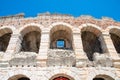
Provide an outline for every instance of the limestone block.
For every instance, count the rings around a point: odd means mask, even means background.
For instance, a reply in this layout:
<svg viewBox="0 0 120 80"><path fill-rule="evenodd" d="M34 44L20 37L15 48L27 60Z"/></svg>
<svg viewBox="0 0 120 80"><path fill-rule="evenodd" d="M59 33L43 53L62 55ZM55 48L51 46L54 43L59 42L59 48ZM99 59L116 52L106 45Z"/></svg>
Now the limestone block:
<svg viewBox="0 0 120 80"><path fill-rule="evenodd" d="M76 61L76 67L79 68L87 67L87 60L85 59L80 59Z"/></svg>
<svg viewBox="0 0 120 80"><path fill-rule="evenodd" d="M113 65L115 68L119 68L120 70L120 62L114 62Z"/></svg>
<svg viewBox="0 0 120 80"><path fill-rule="evenodd" d="M94 53L93 58L94 62L95 62L94 66L99 67L99 66L104 67L112 67L113 65L112 59L108 56L106 54Z"/></svg>
<svg viewBox="0 0 120 80"><path fill-rule="evenodd" d="M1 68L5 68L9 66L9 61L0 60L0 68L3 67Z"/></svg>

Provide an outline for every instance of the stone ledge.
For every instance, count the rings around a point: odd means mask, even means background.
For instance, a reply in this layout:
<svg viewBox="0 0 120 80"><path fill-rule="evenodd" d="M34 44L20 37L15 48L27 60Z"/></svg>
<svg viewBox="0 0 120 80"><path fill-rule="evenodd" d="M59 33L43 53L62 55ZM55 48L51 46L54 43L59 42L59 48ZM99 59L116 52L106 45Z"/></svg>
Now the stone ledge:
<svg viewBox="0 0 120 80"><path fill-rule="evenodd" d="M48 55L47 66L75 66L76 61L74 51L70 50L62 49L51 49L49 50L48 51Z"/></svg>
<svg viewBox="0 0 120 80"><path fill-rule="evenodd" d="M21 52L19 53L14 55L14 56L9 62L10 67L11 66L22 65L36 65L36 60L37 54L34 52Z"/></svg>

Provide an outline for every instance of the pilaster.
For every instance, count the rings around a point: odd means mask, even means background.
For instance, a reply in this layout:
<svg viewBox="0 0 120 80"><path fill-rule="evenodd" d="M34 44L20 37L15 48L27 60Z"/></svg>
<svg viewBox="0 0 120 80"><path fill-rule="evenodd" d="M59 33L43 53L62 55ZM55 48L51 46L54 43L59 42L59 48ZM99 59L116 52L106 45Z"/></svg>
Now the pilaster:
<svg viewBox="0 0 120 80"><path fill-rule="evenodd" d="M37 66L46 67L47 61L47 55L49 47L49 32L46 32L46 30L43 30L41 33L41 40L40 44L39 53L37 57Z"/></svg>
<svg viewBox="0 0 120 80"><path fill-rule="evenodd" d="M9 44L5 53L4 59L8 60L12 58L12 54L13 56L14 54L19 52L21 47L21 37L20 39L21 35L19 34L16 33L12 34L12 35L10 39Z"/></svg>
<svg viewBox="0 0 120 80"><path fill-rule="evenodd" d="M81 60L83 64L85 60L85 64L86 63L87 57L84 51L83 52L83 48L82 41L80 31L76 31L78 32L73 31L73 48L75 53L76 59L76 65L78 68L79 66L80 68L79 63L82 63L80 62Z"/></svg>
<svg viewBox="0 0 120 80"><path fill-rule="evenodd" d="M115 61L119 59L119 57L113 43L111 38L109 34L103 34L104 41L105 41L108 52L113 61Z"/></svg>

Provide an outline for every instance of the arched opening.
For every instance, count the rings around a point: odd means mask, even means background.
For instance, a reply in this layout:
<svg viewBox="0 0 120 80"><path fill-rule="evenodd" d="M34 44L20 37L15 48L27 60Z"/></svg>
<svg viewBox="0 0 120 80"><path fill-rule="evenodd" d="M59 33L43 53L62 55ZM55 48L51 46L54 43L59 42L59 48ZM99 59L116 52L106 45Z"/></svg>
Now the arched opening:
<svg viewBox="0 0 120 80"><path fill-rule="evenodd" d="M73 41L72 34L72 30L68 27L62 25L58 25L58 26L53 27L50 32L50 47L51 49L55 49L60 48L59 46L58 48L56 43L61 44L59 43L63 43L64 40L64 46L61 48L66 49L72 49L73 48L72 45L72 39ZM63 42L60 41L61 39L62 41ZM59 42L58 43L58 41L59 41Z"/></svg>
<svg viewBox="0 0 120 80"><path fill-rule="evenodd" d="M40 44L40 32L36 31L32 31L30 32L25 35L24 34L23 40L21 45L22 45L21 51L27 51L34 52L38 53Z"/></svg>
<svg viewBox="0 0 120 80"><path fill-rule="evenodd" d="M75 80L73 78L65 74L58 74L56 75L55 75L48 80Z"/></svg>
<svg viewBox="0 0 120 80"><path fill-rule="evenodd" d="M75 66L75 55L73 49L72 43L73 41L72 32L71 28L67 27L69 26L61 25L57 25L53 27L50 31L50 48L47 55L48 57L47 65L50 66Z"/></svg>
<svg viewBox="0 0 120 80"><path fill-rule="evenodd" d="M21 51L24 51L24 52L35 52L38 53L41 39L40 39L41 38L41 30L38 27L35 27L36 26L28 27L24 29L21 33L23 37L23 39L21 45L22 47L21 47ZM27 31L27 30L29 30ZM31 30L30 29L31 29ZM30 30L30 31L29 31Z"/></svg>
<svg viewBox="0 0 120 80"><path fill-rule="evenodd" d="M17 75L15 75L9 78L8 80L29 80L31 79L25 76L26 75L19 74Z"/></svg>
<svg viewBox="0 0 120 80"><path fill-rule="evenodd" d="M0 51L1 51L5 52L9 43L11 37L12 31L9 29L1 29L0 32Z"/></svg>
<svg viewBox="0 0 120 80"><path fill-rule="evenodd" d="M99 75L95 76L96 77L92 79L94 80L115 80L113 78L107 75Z"/></svg>
<svg viewBox="0 0 120 80"><path fill-rule="evenodd" d="M83 28L81 30L81 35L83 46L84 51L85 51L87 56L90 61L93 61L93 54L96 52L100 54L104 53L104 50L103 50L101 42L105 40L101 40L100 37L102 37L101 32L95 28L93 27L88 27L90 26Z"/></svg>
<svg viewBox="0 0 120 80"><path fill-rule="evenodd" d="M114 29L116 28L110 30L110 36L114 45L115 48L118 54L120 54L120 30L118 29Z"/></svg>

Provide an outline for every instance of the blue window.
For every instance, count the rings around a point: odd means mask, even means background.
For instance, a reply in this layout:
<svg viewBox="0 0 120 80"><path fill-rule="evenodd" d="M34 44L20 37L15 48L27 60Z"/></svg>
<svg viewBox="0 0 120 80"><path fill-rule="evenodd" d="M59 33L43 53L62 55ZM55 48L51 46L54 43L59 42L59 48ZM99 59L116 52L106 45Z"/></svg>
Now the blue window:
<svg viewBox="0 0 120 80"><path fill-rule="evenodd" d="M58 41L57 39L57 48L64 48L65 46L65 41L63 39L59 39Z"/></svg>

